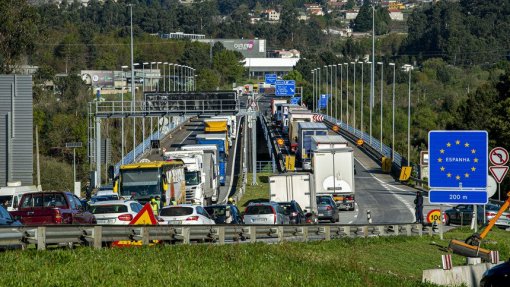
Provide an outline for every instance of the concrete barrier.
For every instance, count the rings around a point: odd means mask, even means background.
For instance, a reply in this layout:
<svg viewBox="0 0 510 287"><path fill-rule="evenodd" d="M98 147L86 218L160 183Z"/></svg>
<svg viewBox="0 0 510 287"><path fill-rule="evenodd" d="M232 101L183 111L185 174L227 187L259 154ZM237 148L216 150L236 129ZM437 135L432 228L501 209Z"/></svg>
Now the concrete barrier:
<svg viewBox="0 0 510 287"><path fill-rule="evenodd" d="M453 286L458 286L464 284L468 287L474 287L479 286L480 281L484 272L489 269L493 267L498 264L484 263L480 264L463 266L458 266L454 267L450 270L437 269L423 270L422 282L427 282L436 284L440 285Z"/></svg>

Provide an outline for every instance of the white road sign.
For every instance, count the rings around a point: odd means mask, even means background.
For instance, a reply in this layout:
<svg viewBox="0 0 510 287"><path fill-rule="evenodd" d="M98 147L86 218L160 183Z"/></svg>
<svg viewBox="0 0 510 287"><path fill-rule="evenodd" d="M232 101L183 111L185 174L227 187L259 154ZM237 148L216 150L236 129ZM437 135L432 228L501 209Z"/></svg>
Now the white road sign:
<svg viewBox="0 0 510 287"><path fill-rule="evenodd" d="M501 147L497 147L493 149L492 149L489 155L489 159L493 165L504 165L508 162L509 158L509 155L507 150Z"/></svg>

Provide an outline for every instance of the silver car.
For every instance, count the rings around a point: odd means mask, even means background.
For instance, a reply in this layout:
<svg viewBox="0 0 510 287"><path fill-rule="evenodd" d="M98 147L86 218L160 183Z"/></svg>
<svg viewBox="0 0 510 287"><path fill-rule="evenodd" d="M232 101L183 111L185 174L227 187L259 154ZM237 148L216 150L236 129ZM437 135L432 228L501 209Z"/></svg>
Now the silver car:
<svg viewBox="0 0 510 287"><path fill-rule="evenodd" d="M129 224L138 213L143 207L141 204L135 201L127 200L111 200L109 201L102 201L96 202L91 204L89 208L90 212L94 215L97 221L97 224L106 224L125 225Z"/></svg>
<svg viewBox="0 0 510 287"><path fill-rule="evenodd" d="M339 221L339 212L335 202L332 196L330 195L318 195L317 194L316 199L318 214L318 219L321 220L328 220L334 223Z"/></svg>
<svg viewBox="0 0 510 287"><path fill-rule="evenodd" d="M282 208L278 203L272 202L265 202L263 203L253 203L249 204L244 213L244 223L247 224L271 225L282 224L289 224L289 217L284 214L284 210Z"/></svg>

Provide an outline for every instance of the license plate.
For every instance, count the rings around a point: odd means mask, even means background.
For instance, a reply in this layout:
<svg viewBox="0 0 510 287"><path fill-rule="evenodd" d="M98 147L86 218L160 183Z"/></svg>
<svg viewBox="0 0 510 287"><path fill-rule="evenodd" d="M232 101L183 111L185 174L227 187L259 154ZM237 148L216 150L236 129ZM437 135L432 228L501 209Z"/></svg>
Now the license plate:
<svg viewBox="0 0 510 287"><path fill-rule="evenodd" d="M103 220L97 220L97 223L100 224L113 224L115 221L115 219L105 219Z"/></svg>
<svg viewBox="0 0 510 287"><path fill-rule="evenodd" d="M182 221L176 220L172 220L168 221L168 224L173 225L177 225L182 224Z"/></svg>
<svg viewBox="0 0 510 287"><path fill-rule="evenodd" d="M257 218L259 219L255 219L252 221L257 222L265 222L268 220L265 218Z"/></svg>

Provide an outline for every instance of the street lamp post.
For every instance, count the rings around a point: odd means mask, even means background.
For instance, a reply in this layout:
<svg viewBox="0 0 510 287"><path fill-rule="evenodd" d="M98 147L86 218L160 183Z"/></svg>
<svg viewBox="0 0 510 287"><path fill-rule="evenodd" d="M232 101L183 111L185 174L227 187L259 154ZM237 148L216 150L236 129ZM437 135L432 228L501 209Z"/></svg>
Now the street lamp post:
<svg viewBox="0 0 510 287"><path fill-rule="evenodd" d="M161 76L161 71L159 69L159 64L162 64L162 62L156 62L156 69L159 73L159 77L156 84L156 89L159 93L160 92L159 85L160 80Z"/></svg>
<svg viewBox="0 0 510 287"><path fill-rule="evenodd" d="M355 136L356 134L356 62L351 62L351 65L352 63L354 69L353 72L354 76L353 77L353 103L353 131Z"/></svg>
<svg viewBox="0 0 510 287"><path fill-rule="evenodd" d="M125 141L124 132L124 117L122 117L121 120L121 164L124 164L124 156L125 144L124 139ZM125 81L127 85L127 78L124 72L124 69L128 68L128 66L121 66L123 79L123 83L121 91L121 105L122 113L124 110L124 83Z"/></svg>
<svg viewBox="0 0 510 287"><path fill-rule="evenodd" d="M377 62L378 65L381 65L381 83L380 109L380 150L382 154L383 137L383 133L382 131L383 125L383 87L384 67L383 62Z"/></svg>
<svg viewBox="0 0 510 287"><path fill-rule="evenodd" d="M414 66L407 64L404 67L408 73L409 77L408 90L408 128L407 139L408 147L407 156L408 166L410 166L410 136L411 116L411 72Z"/></svg>
<svg viewBox="0 0 510 287"><path fill-rule="evenodd" d="M340 122L343 123L343 64L338 64L336 65L340 66L341 78L340 76L341 81L340 86L340 109L341 111Z"/></svg>
<svg viewBox="0 0 510 287"><path fill-rule="evenodd" d="M348 130L349 122L349 63L344 63L344 64L346 67L346 73L347 71L346 80L346 120L347 128Z"/></svg>
<svg viewBox="0 0 510 287"><path fill-rule="evenodd" d="M335 111L335 120L339 119L338 118L338 69L338 65L334 64L335 70L335 105L334 103Z"/></svg>
<svg viewBox="0 0 510 287"><path fill-rule="evenodd" d="M318 71L318 86L317 103L317 113L321 112L320 111L320 102L321 86L322 88L321 81L322 81L321 76L321 69L319 66Z"/></svg>
<svg viewBox="0 0 510 287"><path fill-rule="evenodd" d="M144 93L145 91L145 82L146 78L145 69L144 70L145 66L146 65L150 64L147 62L143 62L142 65L142 78L143 76L142 89Z"/></svg>
<svg viewBox="0 0 510 287"><path fill-rule="evenodd" d="M393 66L393 76L392 95L392 156L392 162L394 162L395 158L394 159L395 149L395 71L396 73L395 67L396 67L395 63L389 63L390 66Z"/></svg>
<svg viewBox="0 0 510 287"><path fill-rule="evenodd" d="M312 80L312 111L315 110L315 73L315 69L313 69L311 70Z"/></svg>
<svg viewBox="0 0 510 287"><path fill-rule="evenodd" d="M364 128L364 118L363 114L364 102L363 94L364 88L364 72L363 70L364 62L360 61L359 64L361 64L361 88L360 107L360 114L361 118L360 127L361 133L360 137L363 138Z"/></svg>
<svg viewBox="0 0 510 287"><path fill-rule="evenodd" d="M166 67L168 64L168 62L164 62L162 63L163 65L163 91L165 92L167 91L166 86Z"/></svg>
<svg viewBox="0 0 510 287"><path fill-rule="evenodd" d="M372 116L373 98L373 84L372 79L374 78L371 78L371 87L369 103L369 134L370 146L372 143ZM370 61L366 63L371 65L371 69L373 69L373 62L370 62Z"/></svg>
<svg viewBox="0 0 510 287"><path fill-rule="evenodd" d="M333 87L333 65L329 65L327 66L331 68L330 77L330 92L331 96L330 103L330 112L329 116L333 117L333 94L334 96Z"/></svg>
<svg viewBox="0 0 510 287"><path fill-rule="evenodd" d="M326 65L324 66L325 70L325 79L326 91L325 96L326 94L326 115L328 111L328 103L329 101L328 94L329 96L328 91L329 93L328 88L329 90L328 85L328 66Z"/></svg>

